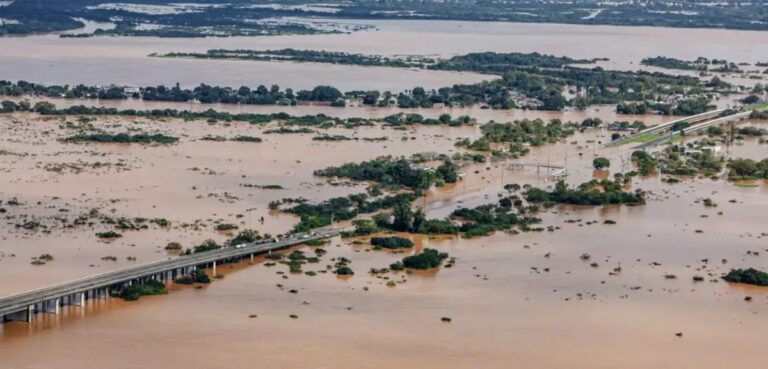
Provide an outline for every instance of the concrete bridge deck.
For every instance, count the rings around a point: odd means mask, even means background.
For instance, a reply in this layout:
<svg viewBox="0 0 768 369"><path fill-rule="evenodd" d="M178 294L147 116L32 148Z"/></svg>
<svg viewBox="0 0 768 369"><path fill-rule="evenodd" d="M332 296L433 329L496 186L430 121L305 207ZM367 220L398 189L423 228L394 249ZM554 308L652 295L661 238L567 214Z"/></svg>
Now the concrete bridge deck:
<svg viewBox="0 0 768 369"><path fill-rule="evenodd" d="M747 119L751 116L752 111L746 111L719 118L705 121L701 123L690 126L681 131L676 131L635 147L635 149L644 149L662 144L670 141L684 133L689 134L700 132L710 127L733 122L736 122Z"/></svg>
<svg viewBox="0 0 768 369"><path fill-rule="evenodd" d="M216 263L236 260L285 248L315 240L339 235L339 230L330 229L311 233L293 235L276 242L265 242L239 245L196 254L182 256L92 276L14 295L0 298L0 323L10 320L31 321L36 312L50 312L57 313L62 303L76 305L81 305L89 298L106 298L112 290L151 279L162 280L171 280L178 276L186 274L201 266L212 265L215 273Z"/></svg>
<svg viewBox="0 0 768 369"><path fill-rule="evenodd" d="M705 120L717 117L727 109L717 109L714 110L698 114L677 119L656 125L637 132L633 134L620 138L605 145L607 147L620 145L641 136L658 133L668 130L677 123L687 122L691 124Z"/></svg>

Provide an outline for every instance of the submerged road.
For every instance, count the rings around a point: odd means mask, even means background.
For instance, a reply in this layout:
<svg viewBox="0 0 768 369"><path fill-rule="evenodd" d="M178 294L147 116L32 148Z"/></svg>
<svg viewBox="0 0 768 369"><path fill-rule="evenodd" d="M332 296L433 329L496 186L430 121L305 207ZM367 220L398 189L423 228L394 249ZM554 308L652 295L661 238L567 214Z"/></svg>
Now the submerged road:
<svg viewBox="0 0 768 369"><path fill-rule="evenodd" d="M62 302L80 306L88 298L106 297L110 290L151 279L162 280L170 280L180 275L186 274L199 267L212 264L215 270L216 263L236 260L285 248L316 240L335 236L340 233L336 228L309 233L296 234L275 242L263 242L238 245L196 254L182 256L92 276L6 297L0 299L0 323L10 320L31 321L35 312L58 312Z"/></svg>

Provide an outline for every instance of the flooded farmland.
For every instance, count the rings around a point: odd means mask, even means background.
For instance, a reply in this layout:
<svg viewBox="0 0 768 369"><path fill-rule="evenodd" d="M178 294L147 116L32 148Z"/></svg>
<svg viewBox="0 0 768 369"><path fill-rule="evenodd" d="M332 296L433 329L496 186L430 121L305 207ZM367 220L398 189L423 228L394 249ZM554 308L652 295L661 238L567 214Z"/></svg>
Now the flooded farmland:
<svg viewBox="0 0 768 369"><path fill-rule="evenodd" d="M226 358L233 367L248 367L255 359L267 365L297 365L309 359L318 366L354 367L367 357L383 364L370 367L413 365L424 367L506 367L510 365L593 367L598 355L605 367L721 367L723 351L738 352L742 365L757 365L764 314L768 313L768 294L763 290L732 287L716 278L730 267L765 265L764 257L746 254L768 248L762 216L767 201L765 184L741 188L720 180L691 180L669 186L654 178L638 178L631 185L653 193L646 206L602 209L558 206L542 213L543 224L557 228L552 232L496 235L477 239L415 237L417 247L436 247L459 259L454 267L429 274L399 273L389 277L404 282L393 287L364 271L390 264L397 256L335 237L325 258L349 258L357 274L345 280L330 274L292 275L286 280L262 260L219 268L226 277L203 289L173 288L167 296L149 297L135 304L113 299L38 320L31 325L4 325L0 349L5 362L21 369L41 364L28 350L45 348L53 366L77 368L80 362L66 352L88 350L94 363L122 368L134 368L136 352L161 367L181 365L204 368ZM265 128L244 123L211 125L201 121L191 122L109 118L93 123L115 130L136 128L180 136L178 145L152 147L116 144L71 144L56 141L68 133L62 120L23 115L3 116L4 149L20 155L3 155L3 196L24 202L10 210L11 215L27 214L44 219L62 209L80 213L94 208L117 217L166 217L173 226L124 232L123 238L105 243L92 235L104 225L67 229L52 227L50 233L18 230L10 219L4 226L2 279L16 281L1 285L6 294L169 256L162 246L174 240L186 245L224 236L211 229L217 221L233 222L248 228L275 233L288 230L296 218L268 211L267 202L284 197L301 196L317 200L364 190L362 186L331 186L311 173L316 168L393 153L408 155L426 150L451 153L455 139L480 135L476 128L422 127L401 131L376 126L354 130L361 137L388 136L388 142L313 142L310 134L264 135ZM503 192L504 182L552 186L546 174L535 170L511 171L500 161L466 166L467 177L456 185L430 191L423 204L429 216L445 216L456 206L487 203ZM535 150L524 160L563 163L568 154L569 181L577 184L594 176L590 161L597 152L629 167L624 149L600 149L598 142L608 134L599 130L582 133L563 143ZM211 142L200 139L207 135L230 136L237 133L264 136L262 143ZM732 149L765 156L766 147L752 140ZM45 169L51 163L83 163L80 171ZM29 265L30 258L45 252L56 258L43 266ZM286 190L242 188L243 183L283 184ZM720 206L710 210L699 203L701 197L711 197ZM638 346L658 348L650 357L635 351ZM600 265L593 267L579 258L586 252ZM704 282L691 282L692 275L712 275ZM694 360L691 351L708 348ZM440 322L440 316L451 316L452 323ZM95 168L87 162L112 163ZM100 260L107 255L117 256L117 261ZM553 362L552 350L562 351Z"/></svg>
<svg viewBox="0 0 768 369"><path fill-rule="evenodd" d="M557 205L539 208L540 229L499 231L485 237L397 233L415 242L412 251L393 251L371 247L370 236L334 237L323 246L300 245L284 252L325 250L318 262L305 264L301 274L264 256L220 266L212 284L190 286L168 283L168 294L128 302L116 297L64 307L59 314L40 313L31 324L15 322L0 325L0 368L237 368L557 368L761 368L768 311L768 289L724 282L720 277L733 268L768 269L768 183L764 180L732 182L723 175L680 176L675 184L659 173L632 177L625 189L647 191L645 205ZM50 101L60 107L83 104L143 110L163 108L257 113L324 114L335 117L380 119L401 111L435 119L444 113L472 116L478 124L458 126L436 125L333 127L310 127L306 133L270 133L288 124L121 116L47 116L23 111L0 115L0 288L0 297L177 256L180 250L166 250L171 242L188 249L208 239L223 242L246 228L273 235L289 232L300 218L269 206L284 198L303 198L312 203L368 191L370 182L315 176L315 170L384 156L407 157L422 153L450 155L469 152L455 143L482 138L481 123L530 119L556 119L577 124L590 117L606 122L642 120L648 126L676 119L659 115L619 115L611 104L554 112L515 109L330 107L326 105L270 106L8 97L12 100ZM197 84L277 84L301 89L327 83L349 89L403 89L419 85L435 87L486 80L489 75L295 63L208 61L146 58L153 51L203 51L209 48L309 48L383 54L451 55L475 51L536 51L576 57L606 56L611 67L633 69L641 58L657 54L689 58L703 55L753 63L768 60L768 39L758 32L624 27L455 22L371 21L379 29L342 35L209 39L105 38L61 39L51 35L0 39L0 78L52 83ZM578 129L574 135L535 147L520 158L487 156L487 162L461 161L459 182L429 188L413 202L431 218L448 217L456 208L493 204L510 194L509 183L551 190L558 182L544 165L566 169L570 186L638 169L631 146L605 147L614 132L603 127ZM449 254L456 262L426 271L372 272L429 247ZM171 144L72 142L67 139L82 132L159 134L179 139ZM724 158L768 158L768 146L762 138L748 137L717 146ZM116 239L96 235L114 229L121 218L134 224ZM330 272L337 260L347 260L355 275L341 276ZM608 171L592 168L597 156L611 160ZM768 129L766 120L748 120L737 125ZM688 135L681 144L702 141L707 135ZM259 137L261 141L235 142L233 137ZM337 141L314 139L333 135L346 137ZM216 230L220 224L236 225L236 230ZM352 230L350 220L333 225ZM725 97L718 107L736 102ZM42 254L53 258L39 265Z"/></svg>

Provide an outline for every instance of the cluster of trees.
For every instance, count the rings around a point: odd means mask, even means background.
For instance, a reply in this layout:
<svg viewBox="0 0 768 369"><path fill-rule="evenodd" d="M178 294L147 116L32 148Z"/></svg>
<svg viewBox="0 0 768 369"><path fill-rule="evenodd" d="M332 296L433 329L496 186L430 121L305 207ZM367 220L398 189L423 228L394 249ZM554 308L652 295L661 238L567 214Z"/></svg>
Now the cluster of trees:
<svg viewBox="0 0 768 369"><path fill-rule="evenodd" d="M709 99L705 97L698 97L696 98L684 99L672 104L670 103L650 103L645 101L637 102L622 102L616 105L616 111L620 114L627 114L640 115L645 114L651 111L655 111L662 115L685 116L698 114L706 112L715 108L715 106L711 104Z"/></svg>
<svg viewBox="0 0 768 369"><path fill-rule="evenodd" d="M451 217L461 220L461 225L459 229L467 238L489 235L496 231L510 230L514 226L519 225L526 227L532 224L539 223L541 219L534 217L521 216L515 213L510 211L511 203L503 201L498 204L492 204L482 205L472 209L468 208L460 208L451 213Z"/></svg>
<svg viewBox="0 0 768 369"><path fill-rule="evenodd" d="M541 23L597 24L620 25L678 27L753 29L768 29L763 23L761 3L741 3L725 2L716 4L684 2L679 3L659 2L644 2L600 3L593 1L559 2L546 2L531 0L508 2L482 2L466 0L452 1L448 7L440 1L405 0L394 2L363 0L342 8L337 16L361 18L416 19L423 20L425 15L435 19L446 19L480 21L495 21ZM605 10L594 14L595 9Z"/></svg>
<svg viewBox="0 0 768 369"><path fill-rule="evenodd" d="M285 210L287 212L300 216L300 222L294 227L294 231L299 232L305 232L312 229L330 225L332 220L336 221L351 220L359 214L371 213L391 208L398 204L405 203L409 203L416 199L416 195L411 192L375 198L371 198L366 194L355 194L344 197L338 197L327 200L317 204L311 204L306 202L302 202ZM277 205L270 204L270 208L277 208Z"/></svg>
<svg viewBox="0 0 768 369"><path fill-rule="evenodd" d="M187 285L197 283L207 284L211 282L210 278L203 270L197 269L188 274L180 276L173 281L178 284L182 284Z"/></svg>
<svg viewBox="0 0 768 369"><path fill-rule="evenodd" d="M118 86L103 87L79 85L74 86L64 85L44 85L20 81L16 83L5 81L0 81L0 95L13 96L31 95L53 97L78 98L118 99L139 98L149 101L167 101L176 102L199 101L203 103L248 104L260 105L294 104L298 101L332 102L344 96L339 90L331 86L317 86L311 90L302 90L295 92L290 88L282 90L276 85L268 87L261 85L254 89L244 86L236 89L229 87L213 86L202 84L192 89L181 88L179 84L169 87L164 85L144 87L139 88L137 92Z"/></svg>
<svg viewBox="0 0 768 369"><path fill-rule="evenodd" d="M179 138L160 134L137 134L133 135L126 133L115 134L99 133L93 134L80 134L71 136L64 139L65 142L85 142L108 143L136 143L149 144L153 143L164 144L172 144L177 142Z"/></svg>
<svg viewBox="0 0 768 369"><path fill-rule="evenodd" d="M755 137L760 137L768 134L768 130L765 129L752 126L747 126L745 127L739 127L736 131L737 134L740 135Z"/></svg>
<svg viewBox="0 0 768 369"><path fill-rule="evenodd" d="M700 57L694 61L689 61L668 57L659 56L657 57L651 57L642 59L640 64L670 69L686 70L705 71L710 63L708 59Z"/></svg>
<svg viewBox="0 0 768 369"><path fill-rule="evenodd" d="M768 158L757 161L745 158L736 158L729 161L727 165L730 170L729 175L729 180L759 179L768 179Z"/></svg>
<svg viewBox="0 0 768 369"><path fill-rule="evenodd" d="M663 151L658 165L662 168L662 173L676 175L683 175L692 176L701 173L709 176L717 173L721 171L723 166L723 160L719 157L713 154L712 150L706 148L702 146L704 150L694 152L689 155L684 155L685 148L678 145L672 145ZM707 141L707 145L711 144Z"/></svg>
<svg viewBox="0 0 768 369"><path fill-rule="evenodd" d="M532 120L527 119L504 123L490 122L481 126L482 137L474 141L466 139L457 142L457 146L479 151L493 151L492 144L508 144L508 155L515 156L525 155L529 150L527 146L539 146L554 143L575 133L575 126L569 123L564 123L558 119L553 119L546 123L539 118Z"/></svg>
<svg viewBox="0 0 768 369"><path fill-rule="evenodd" d="M411 248L414 244L411 240L407 238L394 236L388 237L375 237L371 238L370 243L374 246L382 248L390 249Z"/></svg>
<svg viewBox="0 0 768 369"><path fill-rule="evenodd" d="M401 263L403 267L410 269L424 270L438 267L443 261L449 257L448 253L440 252L437 250L429 248L425 248L421 253L405 257Z"/></svg>
<svg viewBox="0 0 768 369"><path fill-rule="evenodd" d="M758 30L767 30L761 2L724 2L715 4L687 2L674 3L654 2L597 3L593 1L563 2L545 2L530 0L507 2L480 2L468 0L453 0L448 7L440 1L406 0L391 2L361 0L352 2L332 1L327 5L336 5L334 17L346 19L414 19L422 21L426 18L450 20L588 24L679 27L724 28ZM70 30L81 28L85 25L77 19L117 23L114 29L98 29L90 35L150 36L161 37L253 36L287 34L306 34L336 32L341 30L320 28L307 23L288 21L268 21L274 19L317 17L328 18L328 12L307 7L253 7L253 0L232 0L225 3L217 2L215 7L196 7L194 12L185 11L164 13L132 12L116 7L97 7L111 2L107 0L64 0L52 2L48 0L18 0L0 8L0 18L14 20L0 25L0 34L24 34ZM154 24L162 26L155 29L139 28L140 24ZM150 4L168 4L164 1L145 0ZM594 13L596 9L605 11Z"/></svg>
<svg viewBox="0 0 768 369"><path fill-rule="evenodd" d="M472 53L436 62L426 67L431 69L454 70L496 74L502 78L466 85L455 85L432 90L416 87L408 93L393 94L389 92L369 91L351 91L344 93L331 86L318 86L313 89L295 92L291 89L282 90L275 85L268 88L262 85L254 89L244 86L237 89L202 84L194 89L182 89L178 84L172 87L162 86L141 88L136 92L127 93L123 88L114 86L105 88L90 86L45 86L22 81L16 84L0 81L0 94L19 96L25 94L75 98L90 98L113 99L138 98L159 101L199 101L205 103L257 104L295 104L300 101L328 102L335 106L345 106L344 99L361 99L363 104L385 106L394 102L401 108L432 107L436 104L464 106L478 104L499 109L521 107L545 110L561 110L570 104L581 109L592 104L613 104L629 101L657 101L672 94L691 93L701 94L706 87L712 90L731 88L728 84L721 81L704 83L696 77L671 75L656 72L608 71L598 67L592 68L575 67L571 64L589 63L594 61L529 53ZM336 52L289 50L278 50L273 52L299 54L307 53L329 59ZM648 106L620 105L619 111L641 113L648 110ZM669 114L681 114L689 107L683 102L681 107L653 107L658 110L669 110ZM563 94L566 88L575 90L577 96L569 102ZM363 60L383 58L377 56L359 56ZM359 59L352 58L346 61L351 63ZM673 108L681 111L676 113Z"/></svg>
<svg viewBox="0 0 768 369"><path fill-rule="evenodd" d="M593 168L600 170L606 169L610 167L610 160L604 157L598 157L594 159L593 160Z"/></svg>
<svg viewBox="0 0 768 369"><path fill-rule="evenodd" d="M453 119L451 115L446 113L440 115L437 119L431 118L424 118L421 114L413 113L399 113L390 115L384 118L383 121L392 126L400 126L416 124L431 125L438 125L459 126L473 124L474 120L468 116L461 116L455 119Z"/></svg>
<svg viewBox="0 0 768 369"><path fill-rule="evenodd" d="M516 67L562 68L567 65L578 64L587 64L594 63L597 59L574 59L569 57L548 55L535 52L531 53L510 52L506 53L490 52L479 52L456 56L443 60L441 60L428 67L429 69L463 71L472 71L481 73L496 74L503 74Z"/></svg>
<svg viewBox="0 0 768 369"><path fill-rule="evenodd" d="M253 21L287 17L304 17L309 14L326 15L299 8L274 9L267 7L252 7L250 1L238 0L210 7L195 7L195 11L185 11L184 5L174 5L180 8L180 12L137 12L122 8L121 4L103 7L97 5L115 3L105 0L64 0L52 2L47 0L23 0L0 6L0 18L14 20L0 24L0 35L58 32L83 28L85 24L80 19L114 24L113 28L99 28L91 33L64 33L61 37L87 37L103 35L117 36L190 37L262 36L269 35L334 33L340 30L319 28L307 23L286 21L281 22L267 21ZM141 3L169 5L167 1L146 0ZM153 24L159 27L149 29L139 27L143 24Z"/></svg>
<svg viewBox="0 0 768 369"><path fill-rule="evenodd" d="M156 295L161 295L167 293L165 286L162 282L152 279L140 284L138 283L123 287L117 295L127 301L133 301L138 300L141 296Z"/></svg>
<svg viewBox="0 0 768 369"><path fill-rule="evenodd" d="M409 202L402 202L395 205L391 214L387 213L381 213L374 216L373 220L379 228L383 228L400 232L405 232L425 234L453 234L457 233L459 229L457 225L449 219L427 219L425 214L421 208L417 208L414 212Z"/></svg>
<svg viewBox="0 0 768 369"><path fill-rule="evenodd" d="M644 176L650 175L655 172L656 166L656 161L654 157L649 154L645 151L641 150L638 150L631 153L631 160L634 161L638 168L638 173Z"/></svg>
<svg viewBox="0 0 768 369"><path fill-rule="evenodd" d="M722 278L726 281L734 283L740 283L753 285L760 286L768 286L768 273L763 272L759 270L752 268L746 269L732 269L725 275Z"/></svg>
<svg viewBox="0 0 768 369"><path fill-rule="evenodd" d="M449 160L445 160L435 171L416 166L404 158L394 158L390 156L384 156L372 160L359 163L347 163L338 167L330 167L315 171L314 175L328 177L343 177L358 181L374 181L383 185L395 187L407 187L417 192L427 189L436 183L454 183L458 180L457 165Z"/></svg>
<svg viewBox="0 0 768 369"><path fill-rule="evenodd" d="M156 56L164 57L210 59L272 61L283 61L306 62L369 66L404 67L420 67L427 63L432 64L436 60L428 58L393 58L377 55L368 55L333 51L313 50L301 50L286 48L287 49L267 50L241 49L211 49L204 53L188 52L190 53L178 52L168 53Z"/></svg>
<svg viewBox="0 0 768 369"><path fill-rule="evenodd" d="M529 202L549 202L578 205L596 205L619 204L636 205L645 203L645 194L641 189L634 192L623 191L621 181L613 181L606 179L602 180L594 180L582 184L575 188L571 188L563 181L559 181L552 191L548 191L536 188L529 188L526 192L526 197Z"/></svg>

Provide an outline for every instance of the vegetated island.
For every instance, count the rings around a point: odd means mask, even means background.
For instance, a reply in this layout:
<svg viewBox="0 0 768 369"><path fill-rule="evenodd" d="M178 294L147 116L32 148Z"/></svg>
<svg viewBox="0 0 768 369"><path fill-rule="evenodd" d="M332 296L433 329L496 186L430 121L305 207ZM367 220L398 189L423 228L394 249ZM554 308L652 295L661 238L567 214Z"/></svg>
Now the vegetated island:
<svg viewBox="0 0 768 369"><path fill-rule="evenodd" d="M0 95L16 96L29 95L70 98L124 99L131 98L153 101L198 101L202 103L251 104L264 105L294 105L300 103L322 103L340 107L352 105L395 106L403 108L480 105L485 108L504 109L518 108L548 110L561 110L568 106L580 109L597 104L618 104L617 109L620 113L642 113L656 110L664 114L686 114L706 108L716 95L739 92L730 84L715 77L707 81L697 77L642 71L610 71L597 67L577 66L594 61L531 53L506 53L484 52L456 56L425 66L430 69L494 74L496 78L474 84L458 85L431 90L418 87L397 93L386 91L351 91L343 92L332 86L318 86L310 90L294 91L290 88L283 90L278 86L250 88L246 86L238 88L203 85L190 89L173 86L138 87L124 86L48 86L21 81L17 82L0 81ZM375 56L359 56L365 60L380 60ZM566 99L566 91L574 97Z"/></svg>

